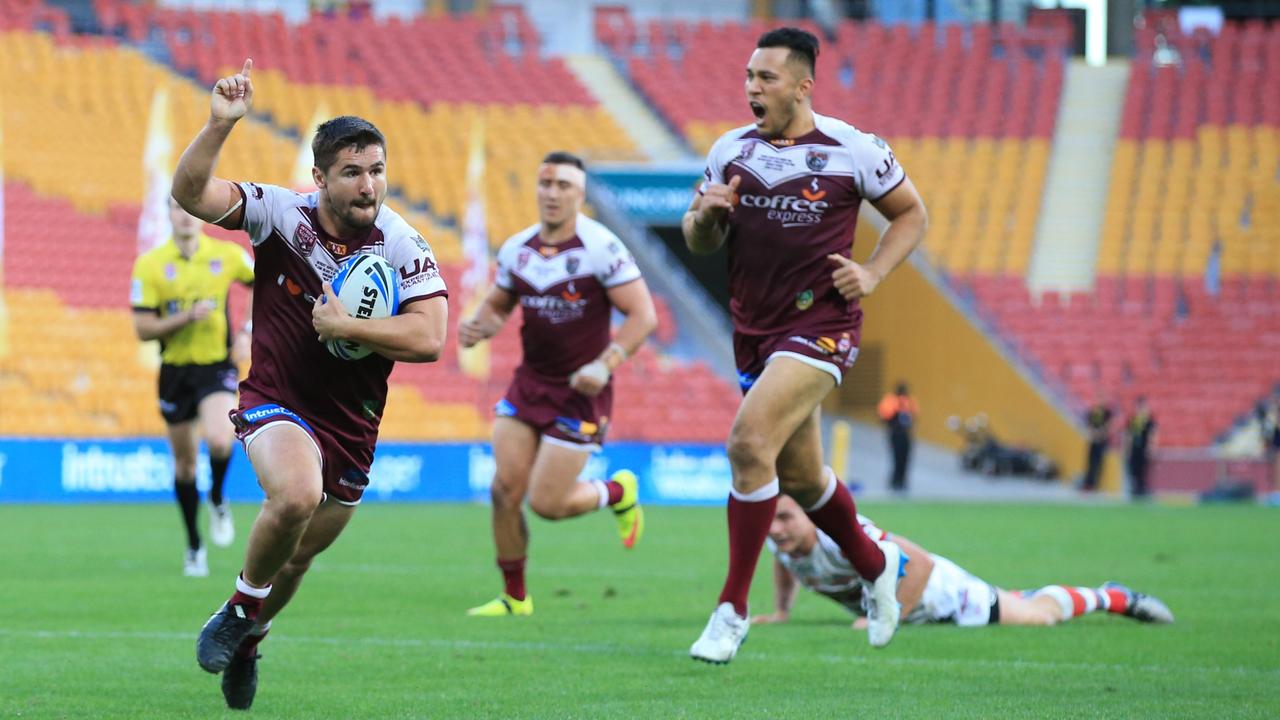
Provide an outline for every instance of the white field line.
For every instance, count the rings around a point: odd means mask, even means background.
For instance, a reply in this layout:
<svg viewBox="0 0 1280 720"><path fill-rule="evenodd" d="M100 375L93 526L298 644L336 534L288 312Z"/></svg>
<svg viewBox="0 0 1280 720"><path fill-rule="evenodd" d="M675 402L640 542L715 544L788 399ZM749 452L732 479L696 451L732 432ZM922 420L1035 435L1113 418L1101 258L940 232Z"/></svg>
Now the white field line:
<svg viewBox="0 0 1280 720"><path fill-rule="evenodd" d="M978 667L1006 670L1030 670L1050 672L1081 671L1164 673L1215 673L1280 679L1280 668L1259 668L1235 666L1192 666L1165 664L1128 665L1109 663L1067 662L1002 659L958 659L893 657L880 654L874 656L819 653L800 655L793 653L757 652L749 648L744 653L749 662L759 660L782 663L806 658L833 664L882 665L905 667L968 669ZM271 643L385 647L534 651L556 651L590 654L645 655L684 658L685 651L664 651L621 644L447 639L439 638L391 638L379 637L345 638L272 634ZM0 637L46 640L79 640L100 641L119 640L194 641L196 633L74 630L27 630L0 628Z"/></svg>
<svg viewBox="0 0 1280 720"><path fill-rule="evenodd" d="M312 571L370 573L381 573L399 575L433 575L458 574L476 571L477 565L390 564L368 563L335 563L317 559L312 567ZM565 566L539 566L533 574L549 577L574 577L585 576L605 578L637 578L635 570L624 567L608 567L603 562L588 568ZM644 578L694 579L706 576L696 569L683 570L665 569L645 572ZM484 571L490 572L487 566Z"/></svg>

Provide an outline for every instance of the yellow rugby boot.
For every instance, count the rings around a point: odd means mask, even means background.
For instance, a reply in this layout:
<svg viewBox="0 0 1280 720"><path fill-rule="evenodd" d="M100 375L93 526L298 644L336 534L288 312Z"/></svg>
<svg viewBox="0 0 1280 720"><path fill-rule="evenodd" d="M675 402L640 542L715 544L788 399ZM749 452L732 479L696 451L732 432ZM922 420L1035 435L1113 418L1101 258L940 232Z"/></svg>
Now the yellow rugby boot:
<svg viewBox="0 0 1280 720"><path fill-rule="evenodd" d="M533 605L531 596L527 595L524 600L518 600L504 592L495 599L476 607L470 609L466 612L466 616L477 617L528 616L533 615Z"/></svg>
<svg viewBox="0 0 1280 720"><path fill-rule="evenodd" d="M623 488L622 498L616 503L610 506L615 514L619 533L623 546L628 549L633 548L639 541L644 531L644 520L643 511L638 501L638 478L631 470L620 470L612 475L611 480L620 484Z"/></svg>

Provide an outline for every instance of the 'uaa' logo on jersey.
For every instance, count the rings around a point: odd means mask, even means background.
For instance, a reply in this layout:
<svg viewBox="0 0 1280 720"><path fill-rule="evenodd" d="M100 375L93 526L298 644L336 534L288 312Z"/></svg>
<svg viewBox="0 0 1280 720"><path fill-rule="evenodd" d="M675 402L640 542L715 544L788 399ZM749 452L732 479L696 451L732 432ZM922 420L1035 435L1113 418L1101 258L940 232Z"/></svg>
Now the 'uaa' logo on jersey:
<svg viewBox="0 0 1280 720"><path fill-rule="evenodd" d="M809 169L816 172L821 171L826 167L829 159L829 153L811 149L806 152L806 164Z"/></svg>

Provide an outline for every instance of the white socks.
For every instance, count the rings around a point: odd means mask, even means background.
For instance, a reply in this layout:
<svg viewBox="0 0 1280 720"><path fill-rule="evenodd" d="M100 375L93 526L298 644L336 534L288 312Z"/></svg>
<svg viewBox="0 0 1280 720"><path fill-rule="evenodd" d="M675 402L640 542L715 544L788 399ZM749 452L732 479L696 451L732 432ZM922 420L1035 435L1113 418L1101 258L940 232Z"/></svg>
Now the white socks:
<svg viewBox="0 0 1280 720"><path fill-rule="evenodd" d="M832 468L828 466L824 466L824 472L827 478L827 482L823 494L813 506L805 508L806 512L813 512L819 510L826 505L835 494L839 482Z"/></svg>
<svg viewBox="0 0 1280 720"><path fill-rule="evenodd" d="M598 509L602 509L608 506L609 496L607 484L604 480L596 479L590 481L597 491L599 496Z"/></svg>
<svg viewBox="0 0 1280 720"><path fill-rule="evenodd" d="M749 493L742 493L731 487L730 492L731 496L741 502L762 502L770 499L778 495L780 491L780 486L778 478L774 478L771 482Z"/></svg>
<svg viewBox="0 0 1280 720"><path fill-rule="evenodd" d="M264 588L256 588L250 585L239 575L237 575L236 582L236 587L237 591L247 596L259 599L265 599L269 594L271 590L270 584Z"/></svg>

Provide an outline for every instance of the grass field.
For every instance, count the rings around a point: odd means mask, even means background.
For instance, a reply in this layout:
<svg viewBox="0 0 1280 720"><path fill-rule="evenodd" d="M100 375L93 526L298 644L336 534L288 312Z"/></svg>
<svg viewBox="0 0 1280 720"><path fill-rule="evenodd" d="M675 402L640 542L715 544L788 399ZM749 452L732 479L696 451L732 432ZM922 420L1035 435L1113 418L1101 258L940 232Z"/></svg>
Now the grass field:
<svg viewBox="0 0 1280 720"><path fill-rule="evenodd" d="M462 612L497 592L484 507L465 505L368 505L316 566L262 648L261 683L252 715L263 718L536 717L562 718L1099 717L1280 717L1280 515L1254 507L1202 508L998 505L868 504L863 509L883 526L914 539L994 583L1015 588L1122 581L1163 597L1179 619L1172 627L1143 626L1123 618L1089 616L1055 628L904 627L889 649L872 651L835 605L815 595L800 598L790 625L755 628L736 661L722 668L693 663L686 654L711 610L722 576L725 550L723 509L651 508L645 542L628 554L617 545L610 518L599 515L557 525L534 520L530 584L538 612L531 618L469 619ZM211 578L182 579L177 509L151 506L0 506L5 547L0 572L0 717L163 718L226 716L216 678L201 671L194 661L193 640L204 619L228 595L244 546L210 552ZM762 564L754 586L753 609L772 604L768 565ZM241 539L255 508L237 507Z"/></svg>

